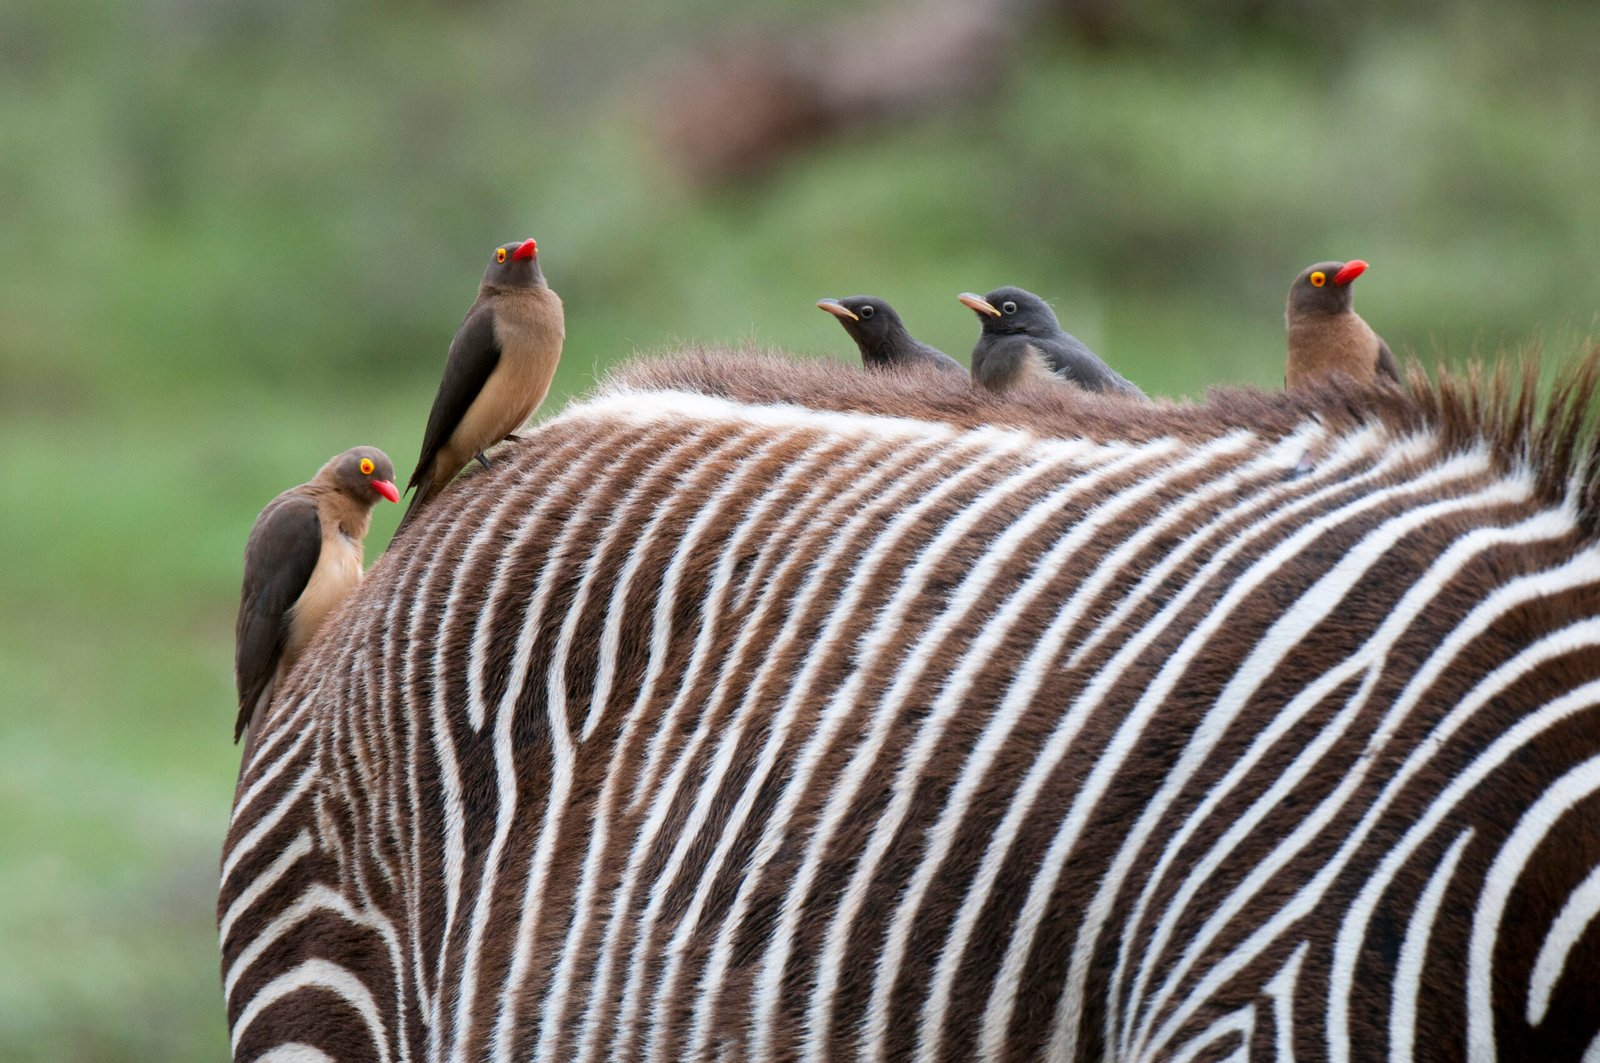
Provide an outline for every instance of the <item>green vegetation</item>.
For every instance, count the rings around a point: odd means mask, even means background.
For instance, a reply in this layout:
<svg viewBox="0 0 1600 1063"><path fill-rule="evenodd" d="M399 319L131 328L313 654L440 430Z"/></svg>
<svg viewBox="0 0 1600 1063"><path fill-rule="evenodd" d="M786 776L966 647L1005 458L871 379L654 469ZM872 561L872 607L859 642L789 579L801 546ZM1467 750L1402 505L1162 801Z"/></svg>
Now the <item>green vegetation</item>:
<svg viewBox="0 0 1600 1063"><path fill-rule="evenodd" d="M1055 300L1065 324L1151 393L1194 396L1212 383L1280 380L1283 294L1298 269L1319 258L1368 258L1356 305L1401 355L1456 358L1541 338L1554 354L1575 352L1600 305L1600 9L1573 1L1533 5L1243 4L1191 15L1184 4L1126 13L1109 46L1089 48L1053 24L1029 36L996 97L826 142L754 186L704 194L676 183L644 135L657 61L752 16L725 0L652 7L607 0L575 4L352 5L14 0L0 10L0 255L0 557L0 993L0 1057L10 1060L217 1059L227 1052L212 918L216 865L239 754L230 744L232 626L242 542L260 505L353 443L381 445L409 473L444 352L492 245L532 233L568 309L569 343L548 412L631 351L688 339L760 342L841 359L854 352L814 299L869 291L892 300L920 337L964 358L977 330L953 294L1015 282ZM854 7L817 0L767 9L790 33L849 23L807 16ZM381 553L400 507L378 513L368 557Z"/></svg>

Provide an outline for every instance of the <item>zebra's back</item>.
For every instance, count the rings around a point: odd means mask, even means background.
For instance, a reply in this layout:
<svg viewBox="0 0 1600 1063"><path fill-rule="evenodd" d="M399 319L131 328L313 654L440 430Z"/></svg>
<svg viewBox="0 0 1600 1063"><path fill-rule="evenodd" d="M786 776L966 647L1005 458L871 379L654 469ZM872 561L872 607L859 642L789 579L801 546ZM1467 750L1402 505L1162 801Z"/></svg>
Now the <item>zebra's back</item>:
<svg viewBox="0 0 1600 1063"><path fill-rule="evenodd" d="M295 1044L341 1059L1225 1058L1579 1058L1600 1044L1600 589L1592 459L1556 438L1509 461L1488 412L1415 397L1221 395L1200 411L1051 395L1028 407L969 393L963 382L705 357L647 370L542 427L489 472L453 489L385 557L285 687L241 779L219 901L225 983L237 1057Z"/></svg>

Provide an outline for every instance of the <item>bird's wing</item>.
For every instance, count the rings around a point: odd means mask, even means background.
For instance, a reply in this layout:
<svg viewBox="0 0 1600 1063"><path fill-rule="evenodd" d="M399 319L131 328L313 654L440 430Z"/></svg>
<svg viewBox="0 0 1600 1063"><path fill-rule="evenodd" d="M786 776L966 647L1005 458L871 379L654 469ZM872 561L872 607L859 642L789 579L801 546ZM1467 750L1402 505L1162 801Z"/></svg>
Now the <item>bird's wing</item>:
<svg viewBox="0 0 1600 1063"><path fill-rule="evenodd" d="M236 680L240 708L235 731L235 742L240 737L262 693L273 677L287 637L287 614L306 587L317 564L321 548L321 531L315 501L292 491L279 496L259 515L246 544L241 600L236 625Z"/></svg>
<svg viewBox="0 0 1600 1063"><path fill-rule="evenodd" d="M493 311L489 304L480 304L469 312L451 342L442 379L428 419L418 464L408 483L408 490L431 478L433 461L467 413L501 358L501 348L495 336Z"/></svg>
<svg viewBox="0 0 1600 1063"><path fill-rule="evenodd" d="M1117 373L1085 345L1069 334L1062 332L1056 336L1032 341L1056 374L1093 392L1119 392L1141 397L1145 394L1136 386Z"/></svg>
<svg viewBox="0 0 1600 1063"><path fill-rule="evenodd" d="M1378 375L1398 383L1400 379L1399 377L1397 361L1385 342L1382 338L1378 336L1378 349L1376 370Z"/></svg>
<svg viewBox="0 0 1600 1063"><path fill-rule="evenodd" d="M968 375L968 370L953 358L944 352L927 344L918 342L917 346L924 360L944 370L952 371L964 375Z"/></svg>

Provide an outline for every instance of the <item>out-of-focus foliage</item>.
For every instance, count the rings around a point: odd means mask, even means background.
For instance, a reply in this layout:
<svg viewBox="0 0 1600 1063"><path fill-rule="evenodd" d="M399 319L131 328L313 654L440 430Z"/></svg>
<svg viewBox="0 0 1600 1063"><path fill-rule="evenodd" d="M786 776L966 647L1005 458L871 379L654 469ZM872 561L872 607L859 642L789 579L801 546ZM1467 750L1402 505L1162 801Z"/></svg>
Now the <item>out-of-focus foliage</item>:
<svg viewBox="0 0 1600 1063"><path fill-rule="evenodd" d="M1152 394L1195 395L1216 381L1275 385L1282 371L1282 298L1294 273L1317 258L1368 258L1356 305L1401 355L1460 358L1541 337L1556 354L1574 351L1600 305L1600 9L1575 0L1516 5L1244 0L1218 5L1104 3L1109 31L1092 46L1052 15L1029 23L997 95L891 126L867 126L804 152L757 183L708 193L681 184L659 158L647 129L658 71L683 48L747 27L753 8L723 0L647 6L612 0L532 5L483 0L384 6L235 0L9 0L0 22L0 557L0 1058L214 1060L227 1051L211 905L238 752L230 746L232 621L243 538L264 501L353 443L381 445L409 471L447 344L494 244L531 233L567 306L569 341L551 410L618 358L680 339L756 341L843 359L854 352L814 299L871 291L895 302L918 336L964 358L977 329L953 294L1017 282L1054 300L1066 325ZM792 0L759 16L790 35L849 26L855 4ZM377 557L399 514L380 511L367 550Z"/></svg>

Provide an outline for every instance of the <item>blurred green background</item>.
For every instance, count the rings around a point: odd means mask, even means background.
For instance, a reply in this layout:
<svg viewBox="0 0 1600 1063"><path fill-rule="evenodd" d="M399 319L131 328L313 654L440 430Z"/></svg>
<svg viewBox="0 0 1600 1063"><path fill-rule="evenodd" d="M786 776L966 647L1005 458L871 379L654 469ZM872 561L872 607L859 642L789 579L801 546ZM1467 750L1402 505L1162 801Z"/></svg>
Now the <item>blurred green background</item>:
<svg viewBox="0 0 1600 1063"><path fill-rule="evenodd" d="M964 359L977 329L953 294L1015 282L1053 299L1065 324L1150 393L1197 396L1211 383L1281 381L1283 295L1296 272L1318 258L1368 258L1356 305L1401 356L1459 359L1540 338L1557 355L1577 351L1600 303L1600 9L1588 3L1228 0L1196 10L1178 1L992 4L1003 31L976 84L881 113L849 100L801 117L750 163L698 166L700 140L735 124L695 98L694 55L798 49L795 69L826 72L828 49L877 48L870 8L837 0L790 0L761 8L720 0L649 6L612 0L528 5L489 0L363 5L310 0L7 0L0 26L0 699L0 1059L221 1059L227 1048L213 925L216 868L237 766L230 653L242 544L259 507L348 445L381 445L409 473L448 342L495 244L531 233L568 313L568 344L547 414L633 351L691 339L780 345L809 356L854 359L844 332L811 305L819 297L873 292L894 302L920 337ZM379 557L401 508L378 512L367 557Z"/></svg>

